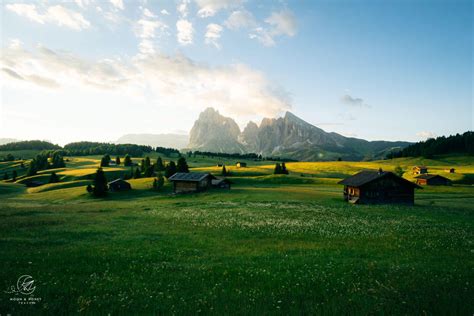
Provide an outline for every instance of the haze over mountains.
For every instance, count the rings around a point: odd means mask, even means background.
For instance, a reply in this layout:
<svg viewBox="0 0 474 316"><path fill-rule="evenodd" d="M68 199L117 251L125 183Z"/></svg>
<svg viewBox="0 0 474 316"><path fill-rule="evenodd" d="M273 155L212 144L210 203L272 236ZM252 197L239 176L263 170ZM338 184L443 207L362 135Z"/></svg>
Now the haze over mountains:
<svg viewBox="0 0 474 316"><path fill-rule="evenodd" d="M358 160L384 157L388 151L405 147L411 143L400 141L395 142L385 141L368 141L361 139L346 137L336 133L329 133L308 123L288 111L283 118L264 118L259 125L253 122L249 122L242 132L239 127L232 118L224 117L211 107L202 112L191 130L187 149L192 150L233 153L245 153L250 152L267 156L282 157L301 160L333 160L340 157L346 160Z"/></svg>
<svg viewBox="0 0 474 316"><path fill-rule="evenodd" d="M148 145L154 147L161 147L181 149L187 146L189 141L189 136L185 134L126 134L114 142L120 144L129 144Z"/></svg>

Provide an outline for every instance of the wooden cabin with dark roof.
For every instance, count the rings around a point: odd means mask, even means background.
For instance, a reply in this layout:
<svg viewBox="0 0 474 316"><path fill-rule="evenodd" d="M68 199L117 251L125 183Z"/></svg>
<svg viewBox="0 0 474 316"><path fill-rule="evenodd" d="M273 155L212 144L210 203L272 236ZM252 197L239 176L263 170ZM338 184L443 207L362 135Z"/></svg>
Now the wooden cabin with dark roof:
<svg viewBox="0 0 474 316"><path fill-rule="evenodd" d="M350 203L373 204L388 204L392 203L414 205L414 188L420 188L418 185L398 176L391 172L367 170L356 174L337 183L344 185L344 199Z"/></svg>
<svg viewBox="0 0 474 316"><path fill-rule="evenodd" d="M132 188L130 183L122 179L116 179L116 180L109 182L108 185L110 191L116 191L114 192L120 191L124 191L131 190Z"/></svg>
<svg viewBox="0 0 474 316"><path fill-rule="evenodd" d="M445 177L439 175L431 174L425 174L416 177L416 183L419 185L440 185L447 186L452 185L452 184L451 180Z"/></svg>
<svg viewBox="0 0 474 316"><path fill-rule="evenodd" d="M174 193L187 193L204 191L212 187L212 179L217 179L209 173L199 173L195 172L191 173L182 173L178 172L171 176L168 180L173 183L173 189Z"/></svg>

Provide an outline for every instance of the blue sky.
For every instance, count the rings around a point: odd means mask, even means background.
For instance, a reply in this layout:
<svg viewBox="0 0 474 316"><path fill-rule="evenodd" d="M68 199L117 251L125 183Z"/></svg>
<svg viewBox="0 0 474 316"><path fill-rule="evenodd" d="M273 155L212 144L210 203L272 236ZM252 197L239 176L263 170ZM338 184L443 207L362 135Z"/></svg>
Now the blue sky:
<svg viewBox="0 0 474 316"><path fill-rule="evenodd" d="M326 130L360 138L417 141L436 135L446 135L473 129L472 74L473 10L471 1L272 1L204 0L174 1L79 0L69 1L2 2L1 29L2 34L0 136L24 139L46 139L60 143L81 140L113 141L125 133L188 132L200 111L211 105L225 115L232 116L243 129L248 120L260 121L263 116L275 117L289 111Z"/></svg>

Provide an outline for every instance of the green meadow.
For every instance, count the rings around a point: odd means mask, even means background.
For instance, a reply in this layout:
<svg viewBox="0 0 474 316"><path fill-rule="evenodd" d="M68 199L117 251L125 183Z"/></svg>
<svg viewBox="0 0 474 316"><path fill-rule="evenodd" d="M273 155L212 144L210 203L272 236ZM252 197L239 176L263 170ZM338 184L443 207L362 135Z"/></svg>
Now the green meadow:
<svg viewBox="0 0 474 316"><path fill-rule="evenodd" d="M473 315L474 308L474 158L462 156L449 156L432 159L400 159L366 162L304 162L286 163L290 175L273 175L274 162L247 161L249 168L235 168L235 161L200 157L187 158L191 171L204 171L219 175L221 169L216 163L226 163L232 183L232 190L213 190L197 194L173 195L169 182L159 192L152 190L153 178L131 179L132 191L111 193L103 199L90 197L85 188L99 165L100 156L68 157L65 168L41 171L33 178L45 183L53 170L62 181L30 188L24 185L28 180L20 161L0 163L0 174L17 170L19 179L0 182L0 314L152 314L268 315L273 314L356 314ZM427 165L430 171L450 178L454 184L447 187L425 187L416 191L415 206L351 205L344 202L338 181L363 169L393 170L397 165L406 170L404 177L412 181L411 167L420 164ZM40 299L33 305L23 305L11 300L22 295L5 293L22 274L34 277L36 288L31 296ZM109 181L131 172L129 167L114 166L104 169ZM444 170L451 167L457 170L452 175Z"/></svg>

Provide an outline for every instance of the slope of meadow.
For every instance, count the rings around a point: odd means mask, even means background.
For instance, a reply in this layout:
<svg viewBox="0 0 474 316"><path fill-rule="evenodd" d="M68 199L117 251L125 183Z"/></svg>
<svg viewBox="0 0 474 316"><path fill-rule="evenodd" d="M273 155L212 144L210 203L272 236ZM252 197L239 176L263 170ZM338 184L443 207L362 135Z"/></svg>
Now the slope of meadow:
<svg viewBox="0 0 474 316"><path fill-rule="evenodd" d="M471 314L474 294L474 258L472 244L474 237L474 186L459 184L448 187L427 187L416 191L416 206L377 206L349 205L342 201L342 188L335 183L345 176L366 168L392 170L399 164L406 170L417 164L425 164L431 169L460 182L474 174L473 160L465 157L446 157L434 160L396 159L392 161L287 163L290 175L272 175L273 164L248 162L249 168L235 168L228 162L233 186L231 190L176 196L171 194L171 185L166 182L162 192L151 191L152 178L130 179L133 191L112 194L104 199L94 199L86 194L85 187L97 167L100 157L71 157L64 168L55 170L63 181L27 189L19 183L0 182L0 255L2 262L0 285L8 289L22 273L33 276L37 288L33 296L42 298L36 305L11 304L9 294L0 293L0 314L69 314L81 312L93 314L196 314ZM189 158L192 170L220 172L221 168L215 167L217 160ZM111 180L130 169L118 166L104 169ZM457 169L456 174L447 174L443 170L449 166ZM50 170L42 172L39 177L49 176Z"/></svg>

